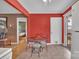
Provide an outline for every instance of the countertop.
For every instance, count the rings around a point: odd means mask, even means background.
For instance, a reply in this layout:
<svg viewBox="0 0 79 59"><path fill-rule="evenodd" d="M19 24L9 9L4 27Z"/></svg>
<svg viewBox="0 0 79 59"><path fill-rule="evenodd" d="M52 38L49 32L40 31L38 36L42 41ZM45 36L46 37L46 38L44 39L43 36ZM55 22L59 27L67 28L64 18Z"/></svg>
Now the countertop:
<svg viewBox="0 0 79 59"><path fill-rule="evenodd" d="M0 58L4 56L8 53L12 51L12 49L10 48L0 48Z"/></svg>

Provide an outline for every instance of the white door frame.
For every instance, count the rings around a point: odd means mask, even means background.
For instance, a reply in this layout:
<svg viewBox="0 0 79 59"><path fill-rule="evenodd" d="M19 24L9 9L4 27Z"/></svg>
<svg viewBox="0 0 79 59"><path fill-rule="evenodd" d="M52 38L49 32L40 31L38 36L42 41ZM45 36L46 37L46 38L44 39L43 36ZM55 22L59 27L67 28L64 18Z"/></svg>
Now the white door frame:
<svg viewBox="0 0 79 59"><path fill-rule="evenodd" d="M16 42L18 45L19 41L19 29L18 31L19 25L18 27L19 23L20 22L26 22L26 29L25 27L26 31L26 37L27 35L27 18L25 17L18 17L17 20L17 42Z"/></svg>

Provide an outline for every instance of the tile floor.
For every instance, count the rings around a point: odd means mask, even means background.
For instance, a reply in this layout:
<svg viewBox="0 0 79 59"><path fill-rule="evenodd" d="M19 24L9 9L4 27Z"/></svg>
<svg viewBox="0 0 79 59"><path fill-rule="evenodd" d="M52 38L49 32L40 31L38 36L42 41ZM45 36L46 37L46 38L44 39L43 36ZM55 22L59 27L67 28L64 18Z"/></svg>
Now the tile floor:
<svg viewBox="0 0 79 59"><path fill-rule="evenodd" d="M40 58L37 54L33 54L31 58L31 49L30 48L26 50L16 58L19 59L71 59L71 53L68 49L61 46L57 46L51 45L53 46L48 46L48 52L46 49L42 50L44 51L40 53Z"/></svg>

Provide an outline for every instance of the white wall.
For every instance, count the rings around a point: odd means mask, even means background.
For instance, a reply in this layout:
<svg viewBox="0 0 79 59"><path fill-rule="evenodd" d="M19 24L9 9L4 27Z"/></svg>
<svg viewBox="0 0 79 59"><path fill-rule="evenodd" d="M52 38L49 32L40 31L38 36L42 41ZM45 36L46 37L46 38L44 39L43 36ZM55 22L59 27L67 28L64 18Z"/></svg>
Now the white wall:
<svg viewBox="0 0 79 59"><path fill-rule="evenodd" d="M0 14L20 14L20 12L13 7L3 0L0 0Z"/></svg>
<svg viewBox="0 0 79 59"><path fill-rule="evenodd" d="M73 32L72 30L72 50L71 48L72 55L72 59L79 59L79 32L75 32L75 31L79 31L79 1L73 5L72 8L72 21L73 19L72 23L73 27L72 25Z"/></svg>
<svg viewBox="0 0 79 59"><path fill-rule="evenodd" d="M69 12L62 16L64 16L64 46L67 46L67 32L68 26L67 28L68 24L68 19L67 18L70 14L71 16L71 11L69 11Z"/></svg>

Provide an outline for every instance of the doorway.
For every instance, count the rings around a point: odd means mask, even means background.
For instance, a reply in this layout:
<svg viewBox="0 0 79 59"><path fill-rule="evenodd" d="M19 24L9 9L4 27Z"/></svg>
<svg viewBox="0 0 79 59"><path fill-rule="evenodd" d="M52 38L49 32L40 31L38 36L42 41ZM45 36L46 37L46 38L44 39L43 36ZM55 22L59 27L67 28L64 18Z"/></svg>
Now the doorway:
<svg viewBox="0 0 79 59"><path fill-rule="evenodd" d="M19 38L23 38L27 36L27 18L23 17L18 17L17 20L17 45L21 39Z"/></svg>
<svg viewBox="0 0 79 59"><path fill-rule="evenodd" d="M67 25L67 47L71 48L71 44L72 38L71 39L72 35L72 16L70 14L67 18L67 22L68 20Z"/></svg>

